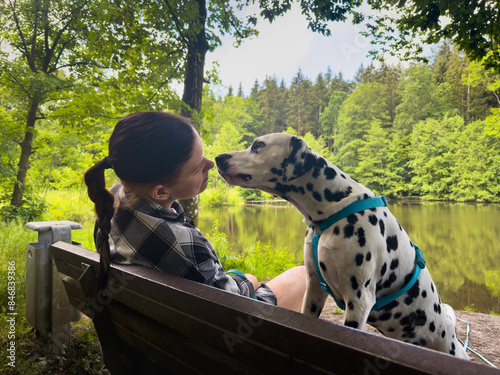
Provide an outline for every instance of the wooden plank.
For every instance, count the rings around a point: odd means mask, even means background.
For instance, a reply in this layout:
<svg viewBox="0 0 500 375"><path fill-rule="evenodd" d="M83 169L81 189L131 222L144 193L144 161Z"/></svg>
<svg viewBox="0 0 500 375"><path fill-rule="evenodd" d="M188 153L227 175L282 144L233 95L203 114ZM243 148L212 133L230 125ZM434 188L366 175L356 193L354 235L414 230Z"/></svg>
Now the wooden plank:
<svg viewBox="0 0 500 375"><path fill-rule="evenodd" d="M118 337L133 346L147 348L142 352L166 366L178 366L196 372L206 363L213 369L223 367L228 371L238 367L242 373L246 368L253 373L294 374L326 373L353 374L379 373L390 374L498 374L497 370L430 350L336 324L266 304L201 284L137 266L113 265L107 289L104 296L93 296L98 303L94 308L106 308ZM66 243L56 243L53 247L53 253L59 268L78 278L82 276L82 263L90 265L92 270L97 270L98 254Z"/></svg>

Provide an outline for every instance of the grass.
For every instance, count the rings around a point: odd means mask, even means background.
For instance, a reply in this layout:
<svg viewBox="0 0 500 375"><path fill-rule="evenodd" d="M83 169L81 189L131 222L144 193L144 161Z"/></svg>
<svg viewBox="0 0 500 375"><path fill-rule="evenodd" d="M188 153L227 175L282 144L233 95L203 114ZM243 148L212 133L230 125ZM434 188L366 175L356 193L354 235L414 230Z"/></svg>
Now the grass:
<svg viewBox="0 0 500 375"><path fill-rule="evenodd" d="M72 345L62 353L54 353L48 341L41 339L38 334L26 321L26 243L37 242L37 233L25 228L25 223L19 222L0 223L0 307L3 315L0 324L0 352L7 353L11 341L15 341L15 367L9 366L7 355L2 356L1 373L10 375L33 374L108 374L102 363L97 335L91 322L84 320L72 324ZM236 268L244 272L251 273L264 280L272 278L286 269L295 266L294 259L283 249L257 243L254 249L250 249L243 257L233 255L226 235L220 232L216 223L208 236L217 250L225 269ZM83 229L72 231L72 240L81 243L84 248L95 250L93 241L94 215L91 203L82 192L60 191L47 193L49 209L39 221L50 221L69 220L83 224ZM9 264L15 267L15 333L12 339L7 313L9 312L8 280Z"/></svg>

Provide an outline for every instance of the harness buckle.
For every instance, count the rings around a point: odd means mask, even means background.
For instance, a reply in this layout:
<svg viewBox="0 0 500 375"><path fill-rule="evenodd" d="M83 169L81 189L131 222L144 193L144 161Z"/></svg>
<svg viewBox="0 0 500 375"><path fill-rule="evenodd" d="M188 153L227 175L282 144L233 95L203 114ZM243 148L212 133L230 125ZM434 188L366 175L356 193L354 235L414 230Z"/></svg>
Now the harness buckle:
<svg viewBox="0 0 500 375"><path fill-rule="evenodd" d="M421 250L420 250L418 246L413 243L412 243L416 251L416 264L422 269L424 269L426 265L426 261Z"/></svg>

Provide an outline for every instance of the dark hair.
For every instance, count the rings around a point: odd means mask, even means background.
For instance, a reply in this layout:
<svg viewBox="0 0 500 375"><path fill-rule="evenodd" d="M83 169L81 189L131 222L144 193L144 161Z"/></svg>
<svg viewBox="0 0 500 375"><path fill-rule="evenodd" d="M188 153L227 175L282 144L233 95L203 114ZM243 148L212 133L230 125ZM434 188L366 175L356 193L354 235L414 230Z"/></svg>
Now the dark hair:
<svg viewBox="0 0 500 375"><path fill-rule="evenodd" d="M109 141L109 156L99 161L85 173L85 182L88 187L88 195L95 204L95 208L97 215L97 225L103 238L99 247L100 259L99 282L101 290L105 287L110 263L110 251L108 239L111 228L111 220L115 212L113 195L106 187L104 171L108 168L113 168L117 176L127 188L132 189L142 186L147 189L158 184L167 184L176 178L183 164L191 157L196 133L194 127L188 119L167 112L137 112L122 118L115 127Z"/></svg>

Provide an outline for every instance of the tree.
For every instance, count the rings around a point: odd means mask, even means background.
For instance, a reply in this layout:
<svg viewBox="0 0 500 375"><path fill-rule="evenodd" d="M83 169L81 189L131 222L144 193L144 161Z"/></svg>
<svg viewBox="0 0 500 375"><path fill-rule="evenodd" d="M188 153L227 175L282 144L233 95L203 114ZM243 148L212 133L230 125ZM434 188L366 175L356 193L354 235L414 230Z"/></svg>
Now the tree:
<svg viewBox="0 0 500 375"><path fill-rule="evenodd" d="M433 74L428 65L420 64L409 67L405 72L399 86L401 102L396 108L395 128L399 135L403 137L411 133L414 125L418 122L430 118L439 118L452 110L450 99L450 86L443 84L438 87L435 82Z"/></svg>
<svg viewBox="0 0 500 375"><path fill-rule="evenodd" d="M85 25L95 19L94 0L79 0L71 2L53 2L46 0L33 2L23 1L3 1L0 8L0 21L4 27L2 34L8 41L12 50L8 52L4 51L0 57L0 64L2 68L1 80L3 85L19 99L18 105L12 109L18 121L24 124L17 141L20 151L10 204L15 207L21 207L26 186L26 177L30 166L29 161L34 151L33 142L35 137L37 121L47 117L47 103L59 104L65 99L61 93L72 89L85 69L93 70L95 63L86 52L91 49L92 40L89 36L89 30Z"/></svg>
<svg viewBox="0 0 500 375"><path fill-rule="evenodd" d="M358 85L351 95L345 100L340 110L338 118L338 130L334 142L334 154L336 163L349 174L353 173L359 162L359 150L363 143L363 138L368 132L371 126L372 122L377 121L381 127L386 128L390 126L390 113L388 110L388 106L382 93L383 89L382 84L374 82L365 84Z"/></svg>
<svg viewBox="0 0 500 375"><path fill-rule="evenodd" d="M311 81L303 75L302 71L300 69L293 78L289 89L287 101L287 125L292 127L297 130L299 136L301 136L312 130L313 124L313 109L310 96L309 95L309 91L312 85Z"/></svg>
<svg viewBox="0 0 500 375"><path fill-rule="evenodd" d="M333 143L339 128L338 119L339 112L342 105L348 96L346 92L340 91L334 91L331 95L328 104L321 115L320 119L320 123L322 134L327 140L327 147L330 153L333 151Z"/></svg>
<svg viewBox="0 0 500 375"><path fill-rule="evenodd" d="M386 53L399 56L404 59L414 58L423 52L423 44L435 44L444 39L451 39L467 56L471 61L480 61L486 58L484 62L486 68L492 68L500 73L500 51L499 47L500 33L500 9L496 1L484 1L478 0L466 1L456 0L444 2L437 0L432 0L423 2L416 0L405 1L391 0L369 0L368 4L378 13L369 17L368 31L366 34L374 38L375 44L379 46L379 50L372 50L371 54L380 58Z"/></svg>

